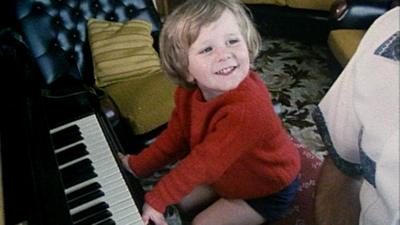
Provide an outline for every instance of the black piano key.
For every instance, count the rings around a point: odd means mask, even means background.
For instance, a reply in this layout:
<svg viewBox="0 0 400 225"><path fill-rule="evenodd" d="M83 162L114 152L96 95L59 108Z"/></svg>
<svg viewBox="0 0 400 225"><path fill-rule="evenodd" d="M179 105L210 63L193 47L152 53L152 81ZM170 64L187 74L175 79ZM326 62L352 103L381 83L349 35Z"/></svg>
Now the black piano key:
<svg viewBox="0 0 400 225"><path fill-rule="evenodd" d="M74 222L71 224L80 225L90 224L103 225L110 225L118 223L118 221L114 221L113 214L117 214L121 207L128 211L126 208L132 206L132 210L138 210L130 203L124 201L119 207L121 199L115 200L107 196L107 191L101 190L103 180L91 179L87 177L95 176L100 177L105 175L109 176L112 172L102 169L98 173L94 170L102 165L112 165L107 162L101 163L97 163L99 154L102 161L112 157L112 154L106 158L105 155L96 153L92 159L91 151L88 147L84 148L92 139L96 144L103 140L103 136L96 137L85 140L86 134L91 135L97 135L97 132L93 132L95 125L98 126L94 122L90 122L93 126L85 122L97 119L93 117L84 121L77 121L74 123L79 128L70 128L70 136L83 136L83 140L72 143L74 141L65 141L57 146L64 146L61 151L56 149L55 155L59 164L59 170L64 184L64 188L69 194L66 195L67 199L66 204L70 211L70 219ZM126 220L135 220L133 214L126 215ZM82 210L82 206L87 207L92 204L97 204L97 207L91 206L87 209ZM56 133L62 140L67 132L63 134ZM85 183L85 187L82 188L81 183ZM80 185L79 190L76 190L77 185ZM92 186L87 184L92 182ZM68 191L74 189L71 193ZM98 198L101 195L105 196Z"/></svg>
<svg viewBox="0 0 400 225"><path fill-rule="evenodd" d="M78 170L71 172L72 173L62 174L62 176L63 180L67 182L68 181L74 180L85 174L91 174L89 173L94 172L94 167L91 165L86 165L88 166L83 167Z"/></svg>
<svg viewBox="0 0 400 225"><path fill-rule="evenodd" d="M65 146L69 144L75 143L83 139L82 135L81 137L81 132L79 131L79 127L76 125L72 125L74 126L71 126L56 132L52 134L52 138L55 150L56 149Z"/></svg>
<svg viewBox="0 0 400 225"><path fill-rule="evenodd" d="M88 193L92 192L96 190L99 190L101 186L99 183L95 182L85 186L66 195L68 201L71 201Z"/></svg>
<svg viewBox="0 0 400 225"><path fill-rule="evenodd" d="M102 211L108 209L109 207L109 205L108 204L104 202L101 202L91 207L77 213L72 215L71 218L74 223L78 222L84 219L85 218L89 217L91 215L96 214L96 212Z"/></svg>
<svg viewBox="0 0 400 225"><path fill-rule="evenodd" d="M111 217L112 215L112 213L108 210L102 210L104 211L99 211L95 214L92 215L88 217L83 219L84 220L79 221L76 223L73 224L76 225L92 225L98 222L102 221Z"/></svg>
<svg viewBox="0 0 400 225"><path fill-rule="evenodd" d="M116 223L113 219L109 218L110 219L107 219L96 224L97 225L116 225Z"/></svg>
<svg viewBox="0 0 400 225"><path fill-rule="evenodd" d="M71 201L68 201L69 208L72 209L76 207L84 204L91 201L99 198L105 195L103 191L99 190L97 190L92 192L75 199Z"/></svg>
<svg viewBox="0 0 400 225"><path fill-rule="evenodd" d="M63 151L57 153L56 155L58 164L61 165L79 158L89 154L87 150L86 151L86 146L82 143L79 144L74 146Z"/></svg>
<svg viewBox="0 0 400 225"><path fill-rule="evenodd" d="M107 219L101 222L96 224L97 225L116 225L116 222L113 220L111 219Z"/></svg>
<svg viewBox="0 0 400 225"><path fill-rule="evenodd" d="M69 177L66 179L63 178L63 182L65 187L65 189L67 189L73 186L83 182L89 180L98 176L95 172L91 171L90 172L84 173L76 177Z"/></svg>
<svg viewBox="0 0 400 225"><path fill-rule="evenodd" d="M93 168L92 163L93 162L89 159L87 158L80 161L70 165L61 169L60 170L61 173L63 177L67 177L74 176L78 175L82 173L82 171L86 171L89 168Z"/></svg>
<svg viewBox="0 0 400 225"><path fill-rule="evenodd" d="M89 174L94 173L94 168L89 159L85 159L71 165L62 169L61 171L61 175L63 180L66 184L75 183L77 179L81 179L81 177Z"/></svg>

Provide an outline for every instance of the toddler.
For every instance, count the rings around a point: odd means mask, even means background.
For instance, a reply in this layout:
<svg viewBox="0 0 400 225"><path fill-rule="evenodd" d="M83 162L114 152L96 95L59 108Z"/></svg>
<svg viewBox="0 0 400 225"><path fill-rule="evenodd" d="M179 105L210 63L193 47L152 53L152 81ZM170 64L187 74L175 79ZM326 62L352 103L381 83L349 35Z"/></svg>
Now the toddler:
<svg viewBox="0 0 400 225"><path fill-rule="evenodd" d="M160 52L162 65L166 73L178 86L175 95L175 107L167 127L154 143L137 155L120 155L125 167L138 177L145 177L171 163L178 162L175 167L158 182L145 196L142 217L146 225L151 221L157 225L167 225L163 213L168 205L177 204L184 213L194 212L193 224L217 225L222 224L260 224L280 219L287 210L295 195L298 185L297 176L300 169L300 161L298 152L274 110L267 87L255 72L250 69L250 65L258 53L261 41L260 37L252 22L244 5L238 0L187 0L167 17L160 36Z"/></svg>

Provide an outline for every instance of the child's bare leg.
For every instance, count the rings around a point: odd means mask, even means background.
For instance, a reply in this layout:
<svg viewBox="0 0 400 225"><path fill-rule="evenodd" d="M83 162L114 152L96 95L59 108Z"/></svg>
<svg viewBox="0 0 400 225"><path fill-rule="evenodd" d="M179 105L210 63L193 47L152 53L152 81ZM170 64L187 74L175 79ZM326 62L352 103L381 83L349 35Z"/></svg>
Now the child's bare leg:
<svg viewBox="0 0 400 225"><path fill-rule="evenodd" d="M199 214L194 218L192 225L229 225L259 225L265 222L264 218L248 205L245 201L241 200L229 200L221 198L214 203Z"/></svg>
<svg viewBox="0 0 400 225"><path fill-rule="evenodd" d="M192 217L215 201L219 198L218 196L209 186L205 185L201 185L192 191L189 195L185 196L182 200L178 205L180 209L180 211L184 212L188 217Z"/></svg>

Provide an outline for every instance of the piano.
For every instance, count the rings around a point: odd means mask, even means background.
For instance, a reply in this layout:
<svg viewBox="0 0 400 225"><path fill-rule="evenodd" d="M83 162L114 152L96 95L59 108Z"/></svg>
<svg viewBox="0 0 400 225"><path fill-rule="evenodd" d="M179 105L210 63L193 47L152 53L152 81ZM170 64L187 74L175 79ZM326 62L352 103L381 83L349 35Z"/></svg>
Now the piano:
<svg viewBox="0 0 400 225"><path fill-rule="evenodd" d="M143 203L144 192L138 180L123 168L116 152L124 152L112 128L91 91L78 89L78 91L54 94L43 90L39 93L33 91L12 97L6 114L2 116L2 124L0 132L0 146L2 170L3 208L4 224L9 225L21 224L34 225L83 225L87 224L102 225L119 224L143 225L140 214Z"/></svg>

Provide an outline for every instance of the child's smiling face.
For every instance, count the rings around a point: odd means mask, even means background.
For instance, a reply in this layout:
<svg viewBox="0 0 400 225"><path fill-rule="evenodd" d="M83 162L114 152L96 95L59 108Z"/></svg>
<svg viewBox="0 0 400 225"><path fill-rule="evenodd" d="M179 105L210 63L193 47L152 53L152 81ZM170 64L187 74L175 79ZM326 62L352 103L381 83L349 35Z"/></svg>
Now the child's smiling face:
<svg viewBox="0 0 400 225"><path fill-rule="evenodd" d="M236 88L245 78L249 72L250 62L248 49L237 22L233 14L229 10L225 10L219 19L201 28L197 39L190 47L188 52L189 62L189 72L188 81L191 82L195 81L197 85L201 90L203 95L206 100L212 99L225 92Z"/></svg>

